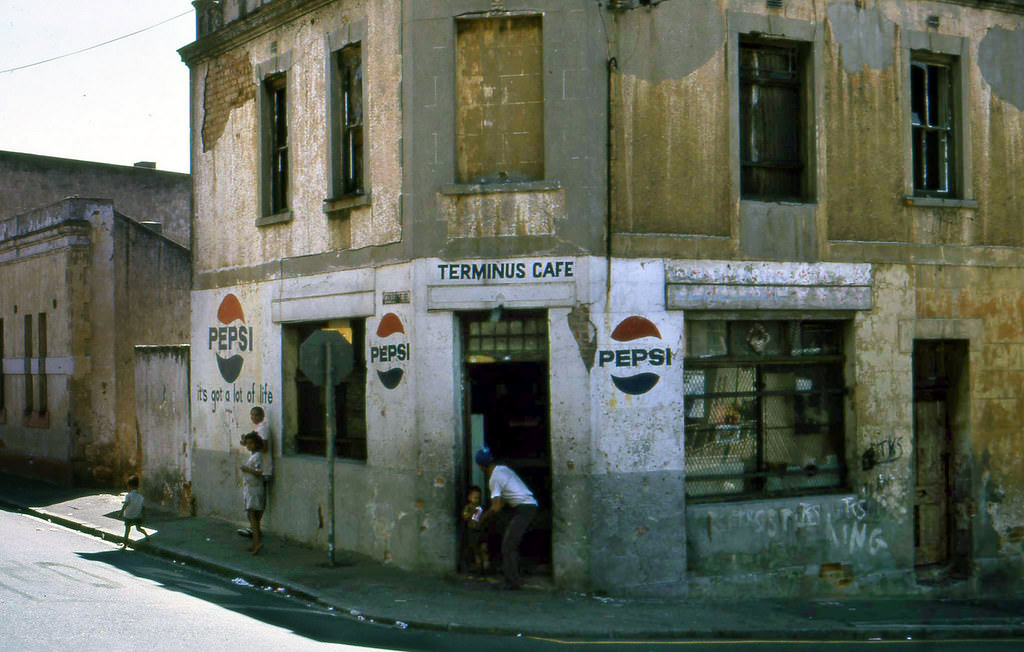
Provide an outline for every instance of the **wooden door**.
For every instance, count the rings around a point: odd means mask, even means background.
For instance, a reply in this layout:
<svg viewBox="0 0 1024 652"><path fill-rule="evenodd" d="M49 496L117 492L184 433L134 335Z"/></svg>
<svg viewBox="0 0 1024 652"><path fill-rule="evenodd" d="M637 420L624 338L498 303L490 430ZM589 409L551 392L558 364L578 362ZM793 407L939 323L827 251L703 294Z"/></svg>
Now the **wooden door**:
<svg viewBox="0 0 1024 652"><path fill-rule="evenodd" d="M914 454L916 479L915 488L915 553L917 566L944 563L949 560L949 499L951 488L949 482L950 434L947 422L947 404L945 400L917 400L915 404L915 441Z"/></svg>

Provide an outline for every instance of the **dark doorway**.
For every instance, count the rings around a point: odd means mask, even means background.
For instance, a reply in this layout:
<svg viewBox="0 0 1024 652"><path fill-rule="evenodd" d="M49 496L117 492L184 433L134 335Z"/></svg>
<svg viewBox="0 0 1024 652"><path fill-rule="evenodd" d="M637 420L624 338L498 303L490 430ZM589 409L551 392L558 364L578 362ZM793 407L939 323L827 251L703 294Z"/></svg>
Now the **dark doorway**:
<svg viewBox="0 0 1024 652"><path fill-rule="evenodd" d="M464 487L479 485L487 493L486 480L472 462L474 451L485 442L499 461L515 471L533 492L540 506L537 516L523 540L521 547L524 574L551 575L551 550L552 496L550 459L547 314L543 311L496 311L486 313L467 313L462 315L462 326L465 421L464 453L468 462ZM495 540L492 556L496 557L501 547Z"/></svg>
<svg viewBox="0 0 1024 652"><path fill-rule="evenodd" d="M958 519L956 506L969 500L968 482L964 472L966 459L962 451L964 422L967 406L967 345L966 341L915 341L913 362L914 372L914 417L913 468L915 476L914 521L915 564L920 573L930 570L934 579L967 573L970 550L970 530L965 518Z"/></svg>

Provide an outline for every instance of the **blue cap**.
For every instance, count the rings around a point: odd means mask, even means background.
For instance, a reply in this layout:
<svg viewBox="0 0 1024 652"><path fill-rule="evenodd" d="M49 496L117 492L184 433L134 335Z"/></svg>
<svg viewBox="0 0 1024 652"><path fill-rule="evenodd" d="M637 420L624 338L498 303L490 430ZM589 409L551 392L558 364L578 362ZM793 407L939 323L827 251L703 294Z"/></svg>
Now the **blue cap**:
<svg viewBox="0 0 1024 652"><path fill-rule="evenodd" d="M477 451L474 458L477 465L482 466L487 466L494 461L494 457L491 452L486 446Z"/></svg>

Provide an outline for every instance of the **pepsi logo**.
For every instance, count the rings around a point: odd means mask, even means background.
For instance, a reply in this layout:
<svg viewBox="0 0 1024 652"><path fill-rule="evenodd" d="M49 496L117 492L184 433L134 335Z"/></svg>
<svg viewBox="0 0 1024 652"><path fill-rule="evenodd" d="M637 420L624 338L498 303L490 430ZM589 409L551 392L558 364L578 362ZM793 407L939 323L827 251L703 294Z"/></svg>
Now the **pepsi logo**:
<svg viewBox="0 0 1024 652"><path fill-rule="evenodd" d="M399 317L393 313L387 313L382 318L376 330L376 337L378 341L370 347L370 362L377 367L376 372L379 379L386 389L393 389L398 386L404 376L404 367L395 363L404 363L411 359L411 347L404 327Z"/></svg>
<svg viewBox="0 0 1024 652"><path fill-rule="evenodd" d="M244 363L243 352L251 351L255 344L253 328L245 325L245 319L242 307L237 297L229 293L224 297L217 311L217 325L208 328L208 349L215 352L219 372L226 382L234 382L240 374Z"/></svg>
<svg viewBox="0 0 1024 652"><path fill-rule="evenodd" d="M662 336L656 325L646 318L639 316L630 316L620 322L612 332L611 339L624 345L598 351L598 367L610 366L624 371L635 370L641 372L630 375L610 374L615 387L624 393L632 395L641 395L653 389L661 379L660 374L648 369L668 366L672 364L672 352L670 348L658 346L644 346L652 339L661 340Z"/></svg>

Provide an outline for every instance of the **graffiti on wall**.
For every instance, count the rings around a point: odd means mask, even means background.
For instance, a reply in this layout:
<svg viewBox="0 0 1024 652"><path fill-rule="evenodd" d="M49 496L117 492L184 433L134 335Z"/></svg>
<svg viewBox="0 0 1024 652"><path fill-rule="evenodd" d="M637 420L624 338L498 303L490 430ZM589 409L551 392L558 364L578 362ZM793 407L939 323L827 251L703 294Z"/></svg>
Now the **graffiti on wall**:
<svg viewBox="0 0 1024 652"><path fill-rule="evenodd" d="M872 443L862 455L862 470L868 471L879 465L890 464L902 458L904 453L903 438L899 437L880 440Z"/></svg>
<svg viewBox="0 0 1024 652"><path fill-rule="evenodd" d="M866 550L871 556L890 547L883 537L881 528L872 528L868 522L869 504L867 500L850 496L836 503L823 503L802 502L794 506L774 508L762 507L732 511L719 521L719 527L730 532L752 532L759 536L773 539L811 533L823 534L826 541L833 549L855 554ZM709 536L711 533L711 517L709 513Z"/></svg>

